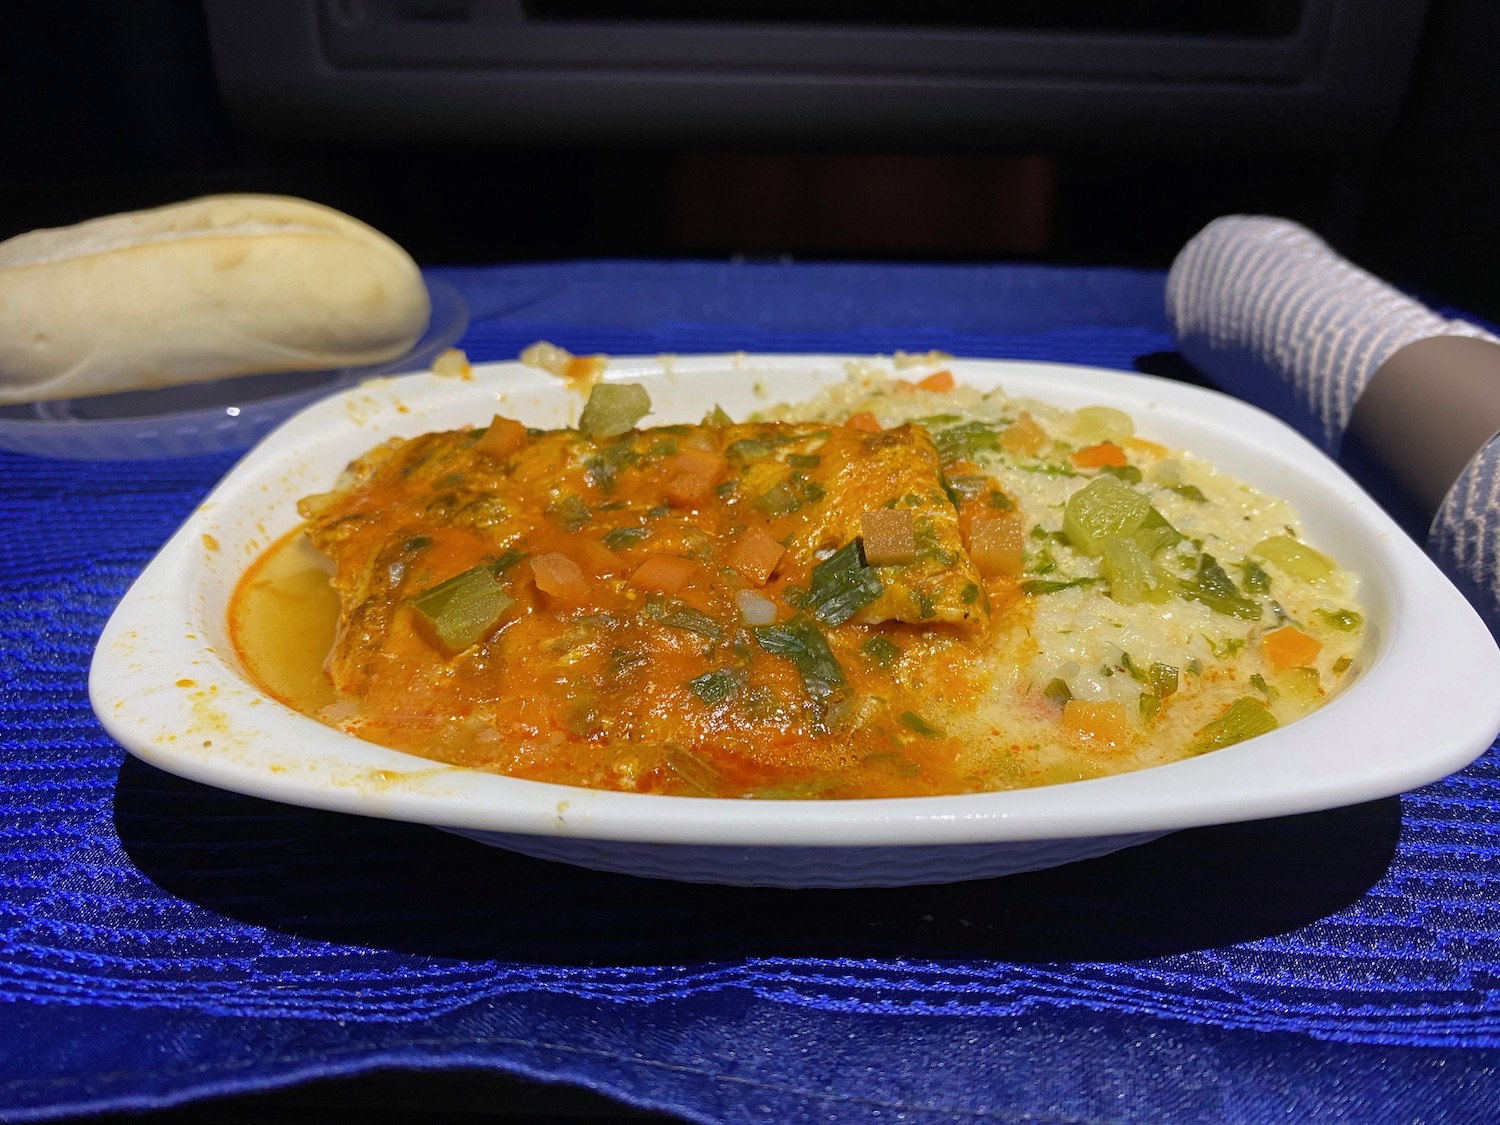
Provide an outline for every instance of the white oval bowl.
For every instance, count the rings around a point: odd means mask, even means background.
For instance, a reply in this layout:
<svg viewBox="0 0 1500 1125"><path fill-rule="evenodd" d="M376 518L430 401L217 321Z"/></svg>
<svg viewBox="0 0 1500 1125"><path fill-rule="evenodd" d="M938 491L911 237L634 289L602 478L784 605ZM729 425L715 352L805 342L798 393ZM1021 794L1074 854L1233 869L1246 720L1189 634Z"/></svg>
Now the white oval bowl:
<svg viewBox="0 0 1500 1125"><path fill-rule="evenodd" d="M1069 406L1106 404L1130 412L1141 435L1199 455L1256 488L1293 502L1309 539L1360 574L1368 637L1355 680L1312 715L1265 735L1200 757L1118 776L1025 790L951 796L828 801L726 800L600 791L542 783L443 765L349 737L282 705L260 690L238 662L226 633L228 600L248 565L298 523L296 499L329 488L347 461L387 437L486 423L497 412L548 428L575 423L582 397L542 371L512 363L477 366L470 380L418 374L372 381L308 407L268 436L227 475L152 561L116 609L98 642L90 677L91 703L104 726L129 752L169 772L220 788L287 803L432 825L541 858L650 877L742 885L845 887L949 882L1031 870L1098 855L1183 828L1296 814L1389 796L1444 777L1482 754L1500 729L1500 651L1475 612L1418 547L1327 457L1279 420L1228 396L1167 380L1064 365L957 359L945 364L961 383ZM846 378L850 364L880 365L853 357L728 355L613 360L606 378L645 384L654 406L645 424L698 420L717 402L736 418Z"/></svg>

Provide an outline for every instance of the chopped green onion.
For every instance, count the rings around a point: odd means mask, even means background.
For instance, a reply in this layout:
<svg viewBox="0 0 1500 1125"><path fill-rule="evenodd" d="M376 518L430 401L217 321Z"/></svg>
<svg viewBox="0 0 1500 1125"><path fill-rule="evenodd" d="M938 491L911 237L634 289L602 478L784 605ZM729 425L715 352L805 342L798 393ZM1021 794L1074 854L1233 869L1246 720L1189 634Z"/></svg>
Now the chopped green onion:
<svg viewBox="0 0 1500 1125"><path fill-rule="evenodd" d="M1247 559L1240 563L1243 575L1243 586L1246 591L1253 594L1268 594L1272 585L1269 575L1258 565L1253 560Z"/></svg>
<svg viewBox="0 0 1500 1125"><path fill-rule="evenodd" d="M1073 579L1063 580L1043 580L1039 579L1029 580L1020 584L1019 588L1022 593L1033 595L1045 595L1076 587L1085 587L1093 584L1097 579L1090 577L1078 577Z"/></svg>
<svg viewBox="0 0 1500 1125"><path fill-rule="evenodd" d="M650 529L645 527L622 527L611 530L601 538L605 546L612 550L617 551L650 537L651 533Z"/></svg>
<svg viewBox="0 0 1500 1125"><path fill-rule="evenodd" d="M1179 588L1183 597L1201 602L1217 612L1242 620L1258 620L1262 615L1262 606L1257 602L1243 597L1227 574L1211 555L1204 553L1200 558L1195 578L1180 580Z"/></svg>
<svg viewBox="0 0 1500 1125"><path fill-rule="evenodd" d="M689 681L687 685L690 691L702 701L711 705L721 703L736 691L740 685L740 680L734 673L725 671L712 671L703 674Z"/></svg>
<svg viewBox="0 0 1500 1125"><path fill-rule="evenodd" d="M864 565L858 540L853 540L811 570L808 594L804 604L817 619L828 625L835 626L843 623L880 597L885 588L875 568Z"/></svg>
<svg viewBox="0 0 1500 1125"><path fill-rule="evenodd" d="M1061 677L1050 680L1043 690L1044 696L1053 702L1060 706L1064 704L1074 697L1069 686Z"/></svg>
<svg viewBox="0 0 1500 1125"><path fill-rule="evenodd" d="M780 482L752 501L752 507L771 518L775 518L793 513L805 505L822 499L826 492L822 485L805 477L799 472L793 471L786 480Z"/></svg>
<svg viewBox="0 0 1500 1125"><path fill-rule="evenodd" d="M1315 615L1330 627L1340 631L1350 632L1359 629L1364 621L1362 615L1355 611L1347 609L1340 609L1334 611L1316 610Z"/></svg>
<svg viewBox="0 0 1500 1125"><path fill-rule="evenodd" d="M679 601L663 598L651 598L643 608L642 613L649 619L669 627L682 629L716 641L724 639L725 632L721 625L711 616Z"/></svg>
<svg viewBox="0 0 1500 1125"><path fill-rule="evenodd" d="M924 738L935 739L943 736L941 731L927 723L920 715L911 711L907 711L900 714L900 722L905 726Z"/></svg>
<svg viewBox="0 0 1500 1125"><path fill-rule="evenodd" d="M881 668L889 667L897 659L901 656L901 649L884 636L878 634L871 637L861 645L859 651L872 663Z"/></svg>
<svg viewBox="0 0 1500 1125"><path fill-rule="evenodd" d="M815 702L825 706L836 701L847 693L848 684L842 669L823 635L810 616L799 614L783 623L757 627L752 632L763 651L789 659L797 671L805 689Z"/></svg>
<svg viewBox="0 0 1500 1125"><path fill-rule="evenodd" d="M1188 500L1200 503L1207 503L1207 498L1200 488L1190 483L1167 486L1169 490L1174 492Z"/></svg>

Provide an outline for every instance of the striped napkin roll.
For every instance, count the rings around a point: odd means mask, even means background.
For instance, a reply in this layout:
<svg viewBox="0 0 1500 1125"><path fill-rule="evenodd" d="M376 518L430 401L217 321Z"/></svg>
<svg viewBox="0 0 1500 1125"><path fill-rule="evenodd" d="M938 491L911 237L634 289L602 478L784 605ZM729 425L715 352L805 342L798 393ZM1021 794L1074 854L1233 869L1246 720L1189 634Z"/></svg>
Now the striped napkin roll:
<svg viewBox="0 0 1500 1125"><path fill-rule="evenodd" d="M1444 318L1340 256L1309 230L1287 220L1258 216L1227 216L1210 223L1179 252L1167 278L1166 303L1181 354L1218 387L1277 414L1341 461L1427 549L1500 637L1500 388L1500 341L1479 326Z"/></svg>

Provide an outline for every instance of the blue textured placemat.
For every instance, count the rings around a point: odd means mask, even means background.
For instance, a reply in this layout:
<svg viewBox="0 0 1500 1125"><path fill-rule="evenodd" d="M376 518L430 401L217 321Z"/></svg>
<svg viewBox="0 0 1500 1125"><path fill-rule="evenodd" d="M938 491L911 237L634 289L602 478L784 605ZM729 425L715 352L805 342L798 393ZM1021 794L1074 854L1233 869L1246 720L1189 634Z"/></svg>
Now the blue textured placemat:
<svg viewBox="0 0 1500 1125"><path fill-rule="evenodd" d="M181 781L125 757L91 718L84 677L94 638L130 580L233 460L227 457L106 465L0 456L0 906L0 1120L34 1120L91 1110L147 1107L385 1066L482 1068L579 1085L698 1121L1275 1122L1493 1121L1500 1088L1500 767L1494 750L1466 772L1414 794L1318 815L1188 832L1086 864L1002 880L892 891L786 892L672 885L549 865L417 827L278 806ZM474 324L463 343L474 360L508 358L539 336L584 352L944 350L973 355L1152 367L1170 347L1159 274L1115 270L629 263L439 270L467 295Z"/></svg>

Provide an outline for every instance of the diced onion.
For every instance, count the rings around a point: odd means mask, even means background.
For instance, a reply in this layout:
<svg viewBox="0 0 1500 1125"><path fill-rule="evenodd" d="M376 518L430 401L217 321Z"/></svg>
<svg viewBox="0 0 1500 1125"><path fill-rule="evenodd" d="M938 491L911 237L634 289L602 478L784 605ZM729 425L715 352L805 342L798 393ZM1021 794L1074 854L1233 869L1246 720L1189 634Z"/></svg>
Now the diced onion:
<svg viewBox="0 0 1500 1125"><path fill-rule="evenodd" d="M776 606L774 602L754 590L740 590L735 593L735 601L742 620L746 625L757 626L773 624L776 618Z"/></svg>

